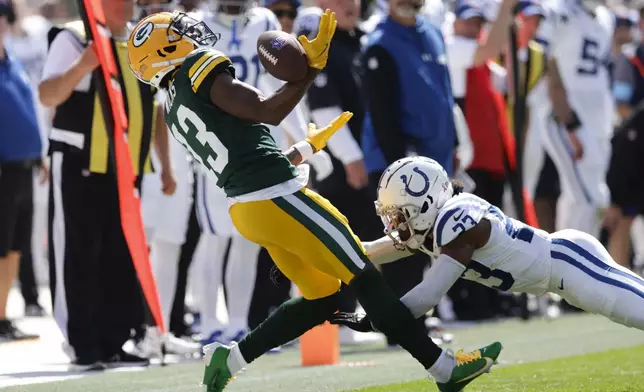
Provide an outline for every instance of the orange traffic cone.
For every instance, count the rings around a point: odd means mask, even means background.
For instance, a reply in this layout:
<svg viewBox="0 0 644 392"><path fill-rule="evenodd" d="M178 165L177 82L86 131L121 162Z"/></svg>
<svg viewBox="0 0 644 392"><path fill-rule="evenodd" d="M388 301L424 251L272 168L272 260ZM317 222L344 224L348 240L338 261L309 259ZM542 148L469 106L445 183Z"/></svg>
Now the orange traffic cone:
<svg viewBox="0 0 644 392"><path fill-rule="evenodd" d="M339 364L340 358L339 329L337 325L333 325L326 321L325 323L310 330L300 337L300 347L302 366L309 366L328 365Z"/></svg>
<svg viewBox="0 0 644 392"><path fill-rule="evenodd" d="M328 322L319 325L308 331L300 337L299 341L301 356L302 366L313 366L338 364L340 360L339 327ZM296 287L296 295L301 295L300 291Z"/></svg>

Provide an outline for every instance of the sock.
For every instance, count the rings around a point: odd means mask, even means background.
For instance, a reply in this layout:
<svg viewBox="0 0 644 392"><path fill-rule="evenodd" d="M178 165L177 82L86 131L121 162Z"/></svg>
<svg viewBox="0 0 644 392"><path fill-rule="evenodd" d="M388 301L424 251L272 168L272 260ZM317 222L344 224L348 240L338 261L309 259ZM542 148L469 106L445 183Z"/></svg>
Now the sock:
<svg viewBox="0 0 644 392"><path fill-rule="evenodd" d="M441 355L431 368L428 369L429 374L439 383L446 383L451 379L451 375L453 370L456 365L456 362L454 357L446 352L447 351L442 351Z"/></svg>
<svg viewBox="0 0 644 392"><path fill-rule="evenodd" d="M198 268L198 276L196 288L199 293L200 302L199 307L201 315L201 331L204 337L208 338L213 331L223 329L223 326L217 316L217 307L220 289L222 282L222 272L224 259L228 237L217 236L207 233L203 233L200 242L196 251L196 268Z"/></svg>
<svg viewBox="0 0 644 392"><path fill-rule="evenodd" d="M178 268L181 246L158 238L152 242L150 257L157 285L165 327L167 331L169 328L170 315L174 301L178 272Z"/></svg>
<svg viewBox="0 0 644 392"><path fill-rule="evenodd" d="M233 376L243 369L245 369L248 364L241 353L238 344L232 344L230 347L230 353L227 359L227 364L230 371Z"/></svg>
<svg viewBox="0 0 644 392"><path fill-rule="evenodd" d="M313 300L308 300L302 297L292 299L282 304L264 321L239 342L239 349L245 360L250 363L269 350L291 341L310 329L326 321L338 308L340 298L339 291L330 296Z"/></svg>
<svg viewBox="0 0 644 392"><path fill-rule="evenodd" d="M227 305L229 317L229 325L228 329L230 334L235 334L237 331L248 328L248 316L256 278L258 256L261 249L260 246L240 236L237 235L232 237L225 277L226 287Z"/></svg>
<svg viewBox="0 0 644 392"><path fill-rule="evenodd" d="M370 318L374 326L388 337L395 341L406 350L427 369L431 368L441 355L442 351L428 336L424 328L418 324L410 311L398 298L387 284L381 274L371 264L358 276L353 279L350 286L354 288L358 300Z"/></svg>

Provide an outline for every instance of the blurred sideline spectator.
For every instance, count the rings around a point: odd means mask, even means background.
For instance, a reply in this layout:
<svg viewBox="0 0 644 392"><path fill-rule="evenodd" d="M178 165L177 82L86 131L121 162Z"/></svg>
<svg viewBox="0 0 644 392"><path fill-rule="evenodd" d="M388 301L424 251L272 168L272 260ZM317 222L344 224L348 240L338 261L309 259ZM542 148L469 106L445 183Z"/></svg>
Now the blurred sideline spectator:
<svg viewBox="0 0 644 392"><path fill-rule="evenodd" d="M15 9L11 0L0 0L0 225L0 342L7 341L38 338L38 336L25 334L6 318L6 310L9 291L18 273L21 254L29 251L31 246L33 209L33 169L41 166L42 148L32 89L28 75L16 58L5 46L5 40L16 20Z"/></svg>
<svg viewBox="0 0 644 392"><path fill-rule="evenodd" d="M134 364L147 365L149 360L124 352L122 346L131 336L132 329L141 335L149 314L121 226L115 169L110 163L111 150L101 108L91 76L100 64L93 45L87 45L82 22L78 21L50 31L50 46L39 90L41 103L56 108L50 139L52 158L49 224L50 248L50 282L54 307L54 318L74 352L68 352L78 370L90 370ZM161 161L164 192L173 194L175 186L169 159L167 129L163 121L162 108L155 102L152 89L137 80L127 67L127 25L134 15L132 1L103 0L107 26L113 34L112 40L116 61L121 70L122 79L121 88L129 121L128 138L135 174L139 176L151 169L149 153L153 140Z"/></svg>
<svg viewBox="0 0 644 392"><path fill-rule="evenodd" d="M485 40L479 40L486 18L486 10L482 2L466 1L456 3L453 36L446 38L447 58L451 80L452 90L455 101L463 111L469 129L474 151L473 159L467 171L476 185L473 193L485 199L494 205L502 205L505 186L505 168L503 162L503 149L501 138L510 137L505 106L502 95L494 86L494 81L505 78L505 71L497 64L490 62L500 54L507 40L509 27L513 20L513 10L516 0L504 0ZM498 293L491 289L466 281L459 281L451 291L460 295L452 295L454 311L460 319L482 319L494 317Z"/></svg>
<svg viewBox="0 0 644 392"><path fill-rule="evenodd" d="M644 213L644 183L641 179L641 169L644 165L644 116L642 104L644 97L644 47L642 43L635 46L627 45L614 59L612 78L612 92L616 103L618 115L624 122L618 128L612 140L612 154L607 179L611 195L611 205L606 212L604 222L610 233L608 247L611 256L621 265L630 267L631 229L634 217ZM642 19L644 7L640 11L639 30L644 31L644 23Z"/></svg>
<svg viewBox="0 0 644 392"><path fill-rule="evenodd" d="M560 9L547 9L548 15L539 28L538 38L547 48L548 57L547 70L548 101L544 101L539 114L546 123L543 134L544 145L556 166L560 178L561 194L557 206L556 230L576 229L598 237L601 218L601 212L609 203L609 195L605 180L609 157L613 117L613 104L610 94L609 73L605 63L610 54L612 34L609 25L596 16L589 3L566 2Z"/></svg>
<svg viewBox="0 0 644 392"><path fill-rule="evenodd" d="M363 92L366 102L367 113L364 120L361 144L368 173L372 199L376 200L378 183L385 168L397 160L413 154L430 157L439 162L451 176L453 169L454 152L456 141L452 109L454 104L451 90L443 37L439 29L431 24L421 13L423 0L389 0L388 15L381 20L369 34L363 56ZM422 256L412 256L403 262L384 265L382 271L385 278L396 294L402 296L421 281L428 260ZM424 326L424 317L417 320Z"/></svg>
<svg viewBox="0 0 644 392"><path fill-rule="evenodd" d="M301 2L298 0L266 0L262 4L274 13L278 20L283 31L290 33L295 32L293 33L300 34L294 31L294 23L301 7Z"/></svg>
<svg viewBox="0 0 644 392"><path fill-rule="evenodd" d="M447 12L444 4L442 0L425 0L420 13L427 18L429 22L439 29L443 28L446 22ZM388 15L389 5L388 0L375 0L375 11L365 20L361 24L361 29L366 32L372 31L379 22Z"/></svg>
<svg viewBox="0 0 644 392"><path fill-rule="evenodd" d="M169 181L160 176L170 174L164 171L147 172L142 176L141 193L142 216L150 251L150 260L156 282L166 332L170 330L171 314L177 292L185 294L185 288L178 288L180 267L186 269L183 274L187 274L190 263L180 265L182 245L186 242L190 213L193 202L193 184L194 174L188 152L174 137L170 137L168 143L170 163L176 177L176 188L173 194L164 194L163 183ZM147 331L146 335L152 335L149 340L151 345L152 336L159 337L163 343L167 352L173 354L192 354L200 352L200 345L194 341L180 339L169 331L162 337L160 329L153 327ZM163 12L172 12L176 6L174 0L140 0L135 3L136 19L141 19L154 13ZM163 167L155 150L151 150L151 159L154 167ZM165 91L157 91L156 98L162 108L165 103ZM186 283L185 279L180 282Z"/></svg>
<svg viewBox="0 0 644 392"><path fill-rule="evenodd" d="M35 172L34 179L34 209L32 247L24 252L21 260L19 276L22 296L25 302L25 315L30 317L43 316L44 310L40 304L36 276L44 276L47 272L46 252L48 193L49 186L47 181L41 181L41 177ZM29 12L23 7L17 7L18 16L7 42L9 49L22 64L29 78L32 88L35 92L39 83L47 52L47 33L52 24L44 15L51 17L57 17L61 8L59 3L47 2L40 6L36 13L21 18L21 14ZM44 157L48 148L48 135L50 127L52 112L41 104L37 98L37 94L33 94L43 148ZM46 271L39 271L42 267Z"/></svg>
<svg viewBox="0 0 644 392"><path fill-rule="evenodd" d="M545 78L545 67L546 63L545 48L534 39L542 21L545 17L545 11L538 1L530 0L521 0L518 4L521 48L519 54L521 80L519 85L524 85L528 77L527 84L528 90L522 93L526 99L527 115L527 131L524 143L524 186L532 198L540 228L548 232L555 232L556 206L560 193L559 178L556 166L544 148L541 128L546 126L540 117L538 109L542 102L548 100ZM526 75L524 69L529 66L530 74ZM512 112L510 107L508 113L512 122Z"/></svg>

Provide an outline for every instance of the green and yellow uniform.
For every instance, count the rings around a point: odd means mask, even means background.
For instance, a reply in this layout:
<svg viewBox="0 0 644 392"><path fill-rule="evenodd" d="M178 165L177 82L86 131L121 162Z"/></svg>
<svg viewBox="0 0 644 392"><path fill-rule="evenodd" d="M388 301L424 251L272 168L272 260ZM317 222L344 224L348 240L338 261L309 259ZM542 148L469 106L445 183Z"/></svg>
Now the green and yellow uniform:
<svg viewBox="0 0 644 392"><path fill-rule="evenodd" d="M296 179L298 172L278 148L267 127L263 124L239 119L225 112L211 102L210 89L216 76L226 72L234 77L234 67L228 58L220 52L209 48L196 50L189 54L169 85L166 103L166 122L173 136L190 151L193 157L217 177L217 184L235 201L229 211L236 228L245 238L266 248L281 271L297 285L305 298L312 299L327 297L339 290L341 282L349 283L369 262L359 238L354 235L345 217L326 199L298 184Z"/></svg>
<svg viewBox="0 0 644 392"><path fill-rule="evenodd" d="M196 159L217 177L217 185L223 189L229 197L241 195L260 190L290 180L296 176L296 170L278 148L268 128L263 124L239 119L225 112L213 104L210 99L210 88L215 77L221 73L230 73L234 78L235 70L230 60L222 53L212 49L197 49L187 57L170 84L166 104L166 122L173 136L190 151Z"/></svg>

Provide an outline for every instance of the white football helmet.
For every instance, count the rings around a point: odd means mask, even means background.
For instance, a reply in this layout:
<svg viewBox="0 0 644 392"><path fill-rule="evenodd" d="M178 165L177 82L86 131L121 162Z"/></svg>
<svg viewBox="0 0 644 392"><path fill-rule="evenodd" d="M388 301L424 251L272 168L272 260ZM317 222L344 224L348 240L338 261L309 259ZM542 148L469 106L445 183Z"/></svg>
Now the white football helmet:
<svg viewBox="0 0 644 392"><path fill-rule="evenodd" d="M398 248L420 250L432 256L438 256L432 246L426 248L425 243L426 237L431 234L439 210L453 194L452 184L444 168L437 162L429 158L416 156L400 159L389 166L380 178L377 193L378 199L375 203L377 213L381 218L385 227L384 231L394 242Z"/></svg>

